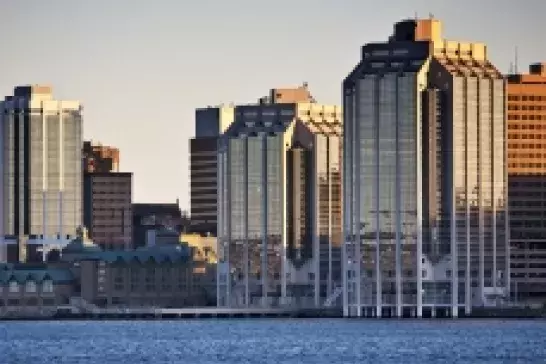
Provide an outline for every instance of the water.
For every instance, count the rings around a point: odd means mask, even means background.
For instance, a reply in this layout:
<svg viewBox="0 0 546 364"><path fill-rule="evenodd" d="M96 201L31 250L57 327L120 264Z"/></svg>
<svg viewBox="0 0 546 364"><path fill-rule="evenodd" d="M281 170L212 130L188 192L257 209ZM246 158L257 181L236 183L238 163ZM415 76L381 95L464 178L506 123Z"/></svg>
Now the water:
<svg viewBox="0 0 546 364"><path fill-rule="evenodd" d="M156 364L169 363L205 364L218 363L234 364L253 363L283 364L392 363L400 364L459 363L511 363L546 363L546 321L470 321L464 320L452 321L295 320L235 320L60 322L0 322L0 364L110 363L123 364L152 363Z"/></svg>

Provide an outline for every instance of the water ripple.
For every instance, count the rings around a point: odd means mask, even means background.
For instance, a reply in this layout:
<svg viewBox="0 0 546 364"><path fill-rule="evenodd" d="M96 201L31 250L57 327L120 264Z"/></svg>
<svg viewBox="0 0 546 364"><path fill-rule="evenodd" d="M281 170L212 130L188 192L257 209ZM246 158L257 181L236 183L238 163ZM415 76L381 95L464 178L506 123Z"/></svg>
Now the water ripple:
<svg viewBox="0 0 546 364"><path fill-rule="evenodd" d="M0 323L0 363L71 364L109 363L124 364L146 363L265 364L395 363L414 364L443 363L493 363L497 364L546 363L546 321L413 321L329 320L196 320L192 321L31 322L14 322Z"/></svg>

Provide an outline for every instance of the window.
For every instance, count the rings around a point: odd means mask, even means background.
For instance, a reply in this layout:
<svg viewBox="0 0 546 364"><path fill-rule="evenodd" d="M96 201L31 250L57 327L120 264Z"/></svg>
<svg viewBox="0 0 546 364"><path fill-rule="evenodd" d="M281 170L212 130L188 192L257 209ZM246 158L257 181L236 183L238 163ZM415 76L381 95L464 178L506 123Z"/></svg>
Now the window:
<svg viewBox="0 0 546 364"><path fill-rule="evenodd" d="M9 292L12 293L18 293L19 291L19 286L18 282L14 281L10 281L9 284Z"/></svg>
<svg viewBox="0 0 546 364"><path fill-rule="evenodd" d="M31 280L29 281L27 281L25 287L25 291L29 293L36 293L36 282L35 282Z"/></svg>
<svg viewBox="0 0 546 364"><path fill-rule="evenodd" d="M42 291L45 293L52 293L53 291L53 282L50 280L45 280L42 284Z"/></svg>
<svg viewBox="0 0 546 364"><path fill-rule="evenodd" d="M426 270L422 270L422 278L426 278L427 276L427 271Z"/></svg>

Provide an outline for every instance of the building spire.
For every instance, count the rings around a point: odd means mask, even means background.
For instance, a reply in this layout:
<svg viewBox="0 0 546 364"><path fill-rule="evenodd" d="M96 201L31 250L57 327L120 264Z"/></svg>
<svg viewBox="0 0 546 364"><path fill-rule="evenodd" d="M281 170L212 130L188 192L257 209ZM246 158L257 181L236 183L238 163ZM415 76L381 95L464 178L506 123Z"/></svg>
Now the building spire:
<svg viewBox="0 0 546 364"><path fill-rule="evenodd" d="M516 45L515 50L515 74L518 74L518 48Z"/></svg>

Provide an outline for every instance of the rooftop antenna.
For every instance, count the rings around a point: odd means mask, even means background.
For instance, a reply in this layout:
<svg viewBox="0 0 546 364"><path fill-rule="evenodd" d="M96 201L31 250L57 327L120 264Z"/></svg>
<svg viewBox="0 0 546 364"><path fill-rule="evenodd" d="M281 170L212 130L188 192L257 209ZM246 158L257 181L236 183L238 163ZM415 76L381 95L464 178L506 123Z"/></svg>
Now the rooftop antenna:
<svg viewBox="0 0 546 364"><path fill-rule="evenodd" d="M515 50L515 73L518 74L518 48L516 45Z"/></svg>
<svg viewBox="0 0 546 364"><path fill-rule="evenodd" d="M418 19L418 13L419 12L415 11L414 15L416 22Z"/></svg>
<svg viewBox="0 0 546 364"><path fill-rule="evenodd" d="M510 62L509 70L509 74L514 74L514 63L512 62Z"/></svg>

